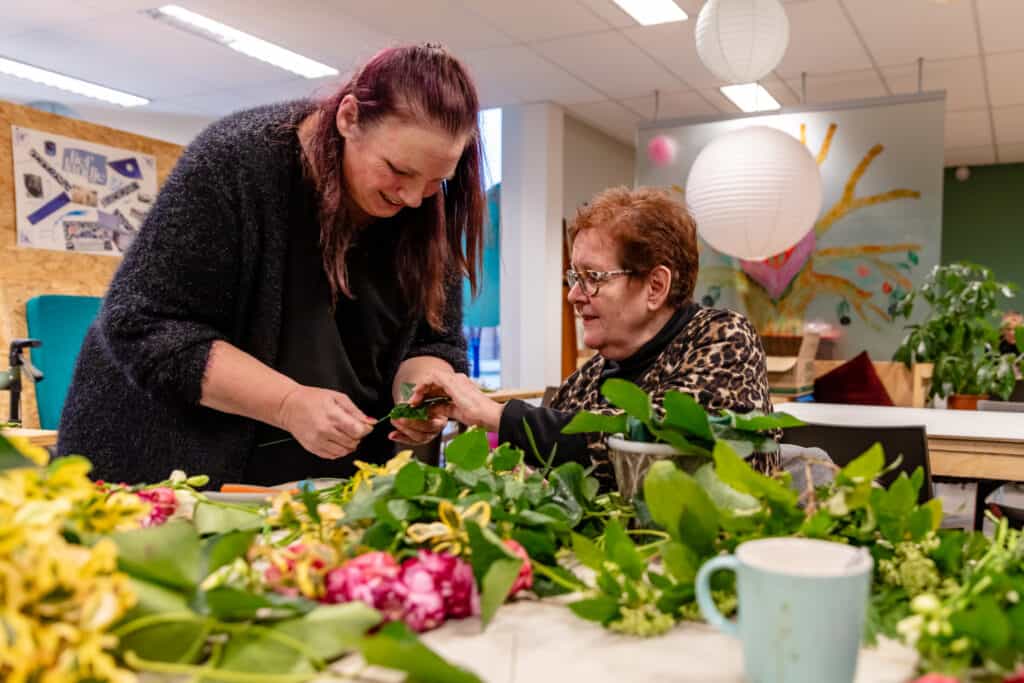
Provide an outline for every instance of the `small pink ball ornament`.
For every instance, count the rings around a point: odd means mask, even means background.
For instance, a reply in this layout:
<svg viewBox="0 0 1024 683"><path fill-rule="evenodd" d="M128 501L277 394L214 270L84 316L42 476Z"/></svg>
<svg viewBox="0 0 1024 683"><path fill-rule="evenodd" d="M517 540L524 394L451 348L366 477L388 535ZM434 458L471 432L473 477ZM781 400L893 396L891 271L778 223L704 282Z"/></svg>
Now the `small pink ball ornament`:
<svg viewBox="0 0 1024 683"><path fill-rule="evenodd" d="M677 152L677 146L675 141L670 137L663 135L659 135L652 138L649 142L647 148L648 158L655 166L662 167L672 164L675 160Z"/></svg>

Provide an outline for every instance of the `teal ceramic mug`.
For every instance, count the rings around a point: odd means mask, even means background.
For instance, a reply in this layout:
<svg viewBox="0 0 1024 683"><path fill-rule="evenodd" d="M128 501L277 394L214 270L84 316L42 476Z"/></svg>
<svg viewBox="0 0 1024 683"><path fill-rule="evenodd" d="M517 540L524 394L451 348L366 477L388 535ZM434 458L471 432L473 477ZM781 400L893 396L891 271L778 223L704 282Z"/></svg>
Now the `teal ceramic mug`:
<svg viewBox="0 0 1024 683"><path fill-rule="evenodd" d="M866 550L832 542L795 538L767 538L739 544L734 555L716 557L702 565L696 579L697 600L704 618L717 629L742 640L746 676L753 683L851 683L854 678L868 601L873 561ZM735 623L723 617L712 600L710 583L713 573L723 570L735 571L738 601L738 618Z"/></svg>

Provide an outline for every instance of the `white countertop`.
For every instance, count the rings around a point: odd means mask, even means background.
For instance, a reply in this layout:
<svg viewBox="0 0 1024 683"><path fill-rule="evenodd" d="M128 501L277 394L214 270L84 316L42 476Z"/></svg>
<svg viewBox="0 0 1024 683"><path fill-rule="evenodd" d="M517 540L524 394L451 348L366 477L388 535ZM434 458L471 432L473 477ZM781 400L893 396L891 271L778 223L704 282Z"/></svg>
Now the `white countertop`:
<svg viewBox="0 0 1024 683"><path fill-rule="evenodd" d="M1003 412L870 406L806 402L788 402L775 405L776 411L789 413L807 422L851 426L924 426L929 437L937 437L1024 442L1024 413L1007 413Z"/></svg>

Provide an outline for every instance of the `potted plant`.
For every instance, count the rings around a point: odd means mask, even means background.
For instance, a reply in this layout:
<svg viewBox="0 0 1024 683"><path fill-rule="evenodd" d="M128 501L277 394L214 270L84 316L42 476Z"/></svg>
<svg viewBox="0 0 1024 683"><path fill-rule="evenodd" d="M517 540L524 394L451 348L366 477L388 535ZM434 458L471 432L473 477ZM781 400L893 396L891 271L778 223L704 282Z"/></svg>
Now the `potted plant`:
<svg viewBox="0 0 1024 683"><path fill-rule="evenodd" d="M671 459L687 472L694 472L702 465L709 462L716 442L725 441L744 459L754 453L772 453L779 448L772 431L804 424L787 413L765 414L757 411L741 414L728 410L709 412L690 395L675 390L667 392L660 410L655 408L649 395L632 382L619 379L609 379L601 386L601 392L611 405L621 410L620 414L608 415L584 411L577 414L563 430L565 434L584 433L607 433L606 443L620 494L629 501L636 495L651 464L658 460Z"/></svg>
<svg viewBox="0 0 1024 683"><path fill-rule="evenodd" d="M1021 364L1020 347L1017 353L999 353L999 331L996 321L999 296L1010 297L1014 296L1015 285L996 281L990 269L969 263L954 263L935 267L918 290L912 290L895 303L895 317L910 317L916 299L923 299L931 308L922 322L908 326L909 332L894 355L894 360L905 362L908 367L917 362L930 362L934 365L929 397L947 397L947 407L957 409L975 409L979 399L997 396L1005 400L1013 390L1016 379L1015 371Z"/></svg>

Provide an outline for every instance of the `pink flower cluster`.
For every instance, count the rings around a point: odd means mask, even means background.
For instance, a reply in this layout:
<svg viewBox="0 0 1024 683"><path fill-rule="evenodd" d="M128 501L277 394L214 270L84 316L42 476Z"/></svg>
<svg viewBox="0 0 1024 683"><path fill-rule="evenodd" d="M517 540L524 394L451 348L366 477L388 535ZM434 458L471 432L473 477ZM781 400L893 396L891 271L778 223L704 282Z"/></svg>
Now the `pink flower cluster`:
<svg viewBox="0 0 1024 683"><path fill-rule="evenodd" d="M464 618L479 613L479 598L472 570L469 564L452 555L421 550L418 554L399 565L390 554L382 552L367 553L349 561L327 574L325 602L338 603L359 600L380 611L386 620L402 620L412 629L420 632L436 628L448 618Z"/></svg>
<svg viewBox="0 0 1024 683"><path fill-rule="evenodd" d="M533 573L529 555L523 546L516 541L508 538L504 543L512 552L523 560L523 562L516 580L509 592L509 597L516 595L519 591L531 588L533 583Z"/></svg>
<svg viewBox="0 0 1024 683"><path fill-rule="evenodd" d="M135 494L141 499L149 503L151 508L147 517L142 523L143 528L162 525L176 512L177 503L173 489L166 487L157 488L140 490Z"/></svg>

